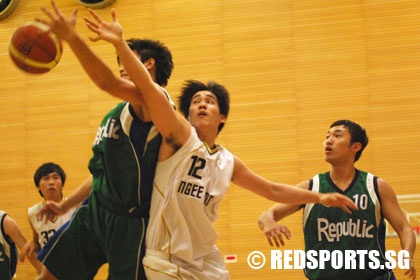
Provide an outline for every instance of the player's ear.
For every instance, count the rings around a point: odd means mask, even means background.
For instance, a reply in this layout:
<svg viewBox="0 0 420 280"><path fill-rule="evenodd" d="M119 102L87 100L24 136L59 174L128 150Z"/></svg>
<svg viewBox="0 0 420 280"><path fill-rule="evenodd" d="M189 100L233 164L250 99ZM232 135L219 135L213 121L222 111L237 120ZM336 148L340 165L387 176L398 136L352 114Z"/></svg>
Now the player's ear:
<svg viewBox="0 0 420 280"><path fill-rule="evenodd" d="M361 150L362 148L362 144L359 142L354 142L356 143L352 143L351 147L354 152L357 152Z"/></svg>
<svg viewBox="0 0 420 280"><path fill-rule="evenodd" d="M156 62L154 58L152 57L148 59L143 63L145 65L146 69L150 70L151 69L155 67Z"/></svg>

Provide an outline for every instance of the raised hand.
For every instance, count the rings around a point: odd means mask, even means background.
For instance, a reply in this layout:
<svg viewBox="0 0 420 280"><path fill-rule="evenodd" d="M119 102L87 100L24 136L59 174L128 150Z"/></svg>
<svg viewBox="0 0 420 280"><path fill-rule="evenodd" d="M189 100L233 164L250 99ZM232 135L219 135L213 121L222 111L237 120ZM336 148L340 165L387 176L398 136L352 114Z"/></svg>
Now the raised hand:
<svg viewBox="0 0 420 280"><path fill-rule="evenodd" d="M66 17L64 15L58 7L55 1L51 0L51 4L54 10L52 11L45 7L41 7L41 10L48 16L49 20L37 18L35 20L44 24L48 26L50 31L56 34L58 38L67 41L73 37L76 32L75 25L76 27L76 20L78 11L77 7L70 16Z"/></svg>
<svg viewBox="0 0 420 280"><path fill-rule="evenodd" d="M98 35L95 37L89 37L90 40L96 42L94 41L103 40L115 44L119 43L123 40L122 35L123 31L121 26L116 17L116 14L114 9L111 10L111 16L113 22L109 23L103 20L96 12L89 8L89 12L93 17L93 19L88 18L84 17L87 27L94 33Z"/></svg>

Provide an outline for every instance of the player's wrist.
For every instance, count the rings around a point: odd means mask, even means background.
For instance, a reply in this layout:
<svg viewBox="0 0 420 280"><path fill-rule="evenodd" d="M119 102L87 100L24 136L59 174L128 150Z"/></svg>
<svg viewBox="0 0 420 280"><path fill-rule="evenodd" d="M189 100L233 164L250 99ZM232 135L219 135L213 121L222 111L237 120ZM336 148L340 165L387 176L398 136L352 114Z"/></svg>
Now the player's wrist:
<svg viewBox="0 0 420 280"><path fill-rule="evenodd" d="M62 39L66 41L70 44L75 42L80 41L82 40L80 36L78 35L76 31L72 31L74 32L69 32L69 34L68 34L63 38Z"/></svg>
<svg viewBox="0 0 420 280"><path fill-rule="evenodd" d="M324 199L325 195L321 193L317 193L317 199L316 203L321 204L325 206L326 206L325 203Z"/></svg>
<svg viewBox="0 0 420 280"><path fill-rule="evenodd" d="M66 200L63 199L58 205L60 210L62 213L66 213L70 208L68 204L69 199L68 201L68 199Z"/></svg>

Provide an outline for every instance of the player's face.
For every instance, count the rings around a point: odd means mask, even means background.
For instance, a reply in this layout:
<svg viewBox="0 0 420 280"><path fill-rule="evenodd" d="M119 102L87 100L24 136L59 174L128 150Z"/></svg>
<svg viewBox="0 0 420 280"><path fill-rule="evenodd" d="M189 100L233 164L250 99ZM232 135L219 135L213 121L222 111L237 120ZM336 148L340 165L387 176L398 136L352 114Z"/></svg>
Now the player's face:
<svg viewBox="0 0 420 280"><path fill-rule="evenodd" d="M328 130L324 143L324 148L325 158L327 162L332 163L336 163L340 161L346 161L344 160L354 159L354 152L352 148L351 141L351 135L346 127L342 125L338 126L334 126Z"/></svg>
<svg viewBox="0 0 420 280"><path fill-rule="evenodd" d="M217 98L214 94L208 91L200 91L195 93L191 100L189 111L189 120L196 129L203 128L214 130L217 135L217 130L220 123L225 121L225 117L220 111L218 103Z"/></svg>
<svg viewBox="0 0 420 280"><path fill-rule="evenodd" d="M43 176L42 176L39 182L39 189L42 193L44 197L44 199L57 201L61 200L61 196L63 185L62 186L62 181L60 176L57 172L53 172Z"/></svg>

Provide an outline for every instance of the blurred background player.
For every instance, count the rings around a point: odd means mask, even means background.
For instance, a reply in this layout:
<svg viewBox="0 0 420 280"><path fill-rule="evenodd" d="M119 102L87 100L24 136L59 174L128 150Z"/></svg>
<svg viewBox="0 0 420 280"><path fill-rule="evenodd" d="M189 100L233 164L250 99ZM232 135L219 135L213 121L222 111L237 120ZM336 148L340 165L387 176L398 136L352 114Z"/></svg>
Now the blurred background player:
<svg viewBox="0 0 420 280"><path fill-rule="evenodd" d="M366 131L358 124L349 120L339 120L331 124L324 141L325 160L330 164L329 172L319 174L310 179L299 184L298 188L320 193L341 193L354 200L359 209L350 214L345 212L317 204L295 205L277 204L261 215L258 222L268 241L271 246L279 246L284 243L283 237L290 238L290 231L276 222L303 208L303 223L305 246L305 251L336 250L363 250L381 252L378 258L381 267L377 269L369 269L369 258L365 258L365 269L335 269L331 266L331 262L326 262L325 269L304 269L307 279L344 280L365 279L386 280L395 279L394 273L385 266L385 219L390 223L397 233L400 240L401 248L408 251L410 255L410 267L405 273L411 279L416 279L416 271L413 260L416 244L415 236L412 229L399 205L395 194L390 185L383 180L370 173L359 170L355 167L355 163L360 157L368 142ZM356 224L361 224L359 234L352 234L350 228L354 229Z"/></svg>
<svg viewBox="0 0 420 280"><path fill-rule="evenodd" d="M29 242L30 246L25 250L29 250L29 254L33 252L38 253L41 248L46 244L51 236L55 234L56 231L70 219L77 207L75 206L71 208L61 215L52 220L39 219L38 215L46 201L53 201L59 203L66 199L63 195L63 190L66 179L66 174L60 165L52 162L48 162L41 165L36 171L33 178L36 187L40 195L44 200L28 208L28 214L29 222L31 226L33 234L33 239Z"/></svg>
<svg viewBox="0 0 420 280"><path fill-rule="evenodd" d="M18 226L15 220L11 217L4 211L0 210L0 280L8 280L12 279L15 274L17 265L18 251L16 246L21 250L27 241ZM42 265L36 258L35 254L33 253L27 257L32 265L36 268L37 272L41 272ZM20 255L20 260L23 261L25 257L25 253Z"/></svg>

